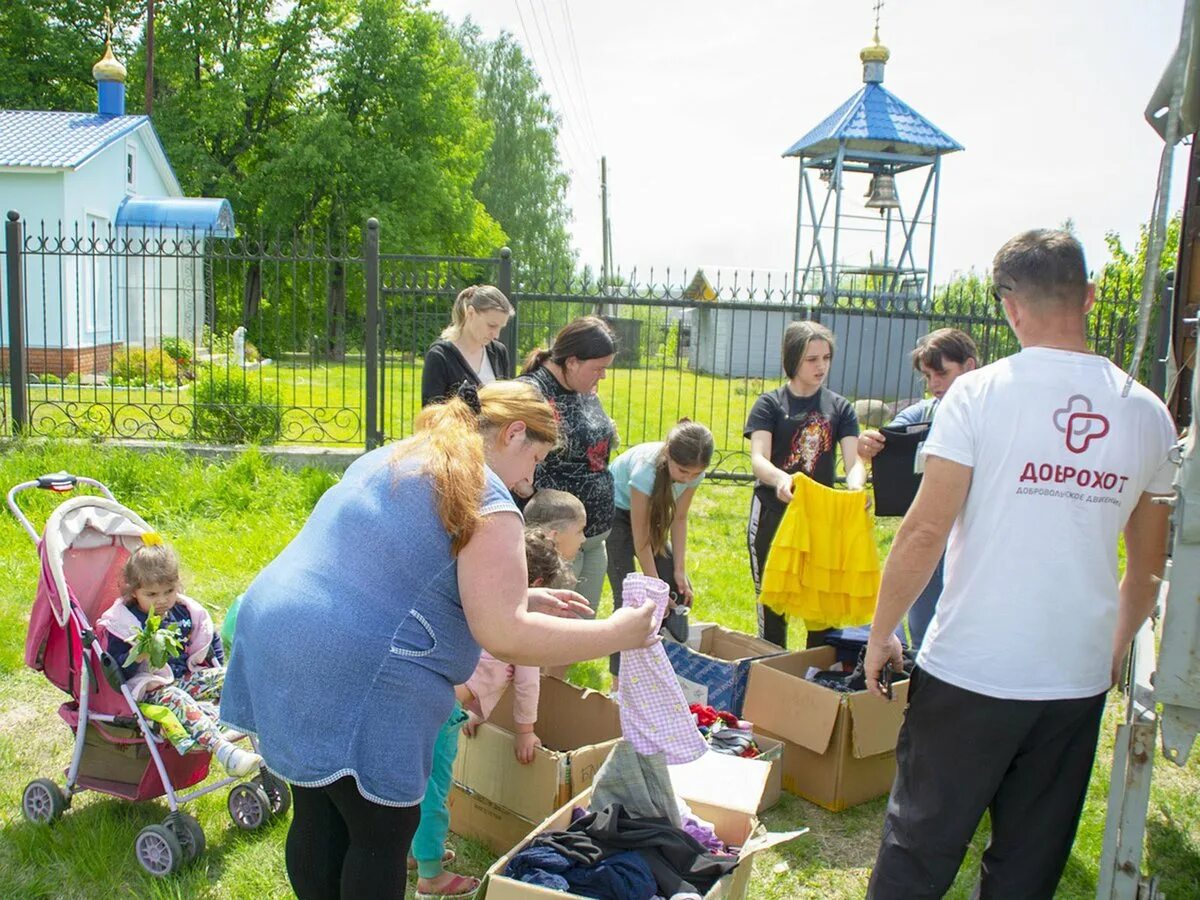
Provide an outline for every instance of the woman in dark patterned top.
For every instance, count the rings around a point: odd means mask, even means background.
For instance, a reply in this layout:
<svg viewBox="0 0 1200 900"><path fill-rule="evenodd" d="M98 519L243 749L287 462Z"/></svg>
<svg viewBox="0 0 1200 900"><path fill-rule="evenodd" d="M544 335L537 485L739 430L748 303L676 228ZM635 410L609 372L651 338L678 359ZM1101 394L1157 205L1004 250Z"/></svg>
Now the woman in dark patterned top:
<svg viewBox="0 0 1200 900"><path fill-rule="evenodd" d="M789 381L777 389L763 393L750 411L743 435L751 441L751 461L756 480L747 535L749 554L756 595L761 588L761 574L773 538L792 496L792 476L799 472L830 488L835 482L835 452L841 450L848 489L859 490L865 485L866 470L858 455L859 424L853 408L845 398L828 389L824 384L832 363L835 341L830 329L810 321L795 321L786 327L782 349L782 364ZM759 604L759 637L786 648L787 618ZM825 632L809 632L809 647L821 645Z"/></svg>
<svg viewBox="0 0 1200 900"><path fill-rule="evenodd" d="M587 316L572 321L558 332L550 348L533 351L526 360L520 379L536 386L555 409L560 428L559 446L537 467L534 487L564 490L581 500L587 513L586 539L573 564L578 580L575 590L586 598L594 610L598 607L607 565L605 541L612 524L614 512L613 480L607 464L616 442L616 429L595 392L615 356L615 340L607 324L599 317Z"/></svg>

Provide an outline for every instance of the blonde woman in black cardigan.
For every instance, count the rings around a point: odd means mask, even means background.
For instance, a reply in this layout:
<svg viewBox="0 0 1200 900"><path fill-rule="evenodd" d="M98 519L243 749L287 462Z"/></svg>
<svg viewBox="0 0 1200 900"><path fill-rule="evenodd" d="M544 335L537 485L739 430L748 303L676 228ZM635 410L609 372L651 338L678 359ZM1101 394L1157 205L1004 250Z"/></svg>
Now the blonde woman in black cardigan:
<svg viewBox="0 0 1200 900"><path fill-rule="evenodd" d="M428 350L425 356L422 380L422 407L454 395L461 383L468 382L479 387L497 380L509 379L513 375L507 347L497 339L514 311L510 302L498 288L490 285L476 285L464 289L456 298L452 311L452 321Z"/></svg>

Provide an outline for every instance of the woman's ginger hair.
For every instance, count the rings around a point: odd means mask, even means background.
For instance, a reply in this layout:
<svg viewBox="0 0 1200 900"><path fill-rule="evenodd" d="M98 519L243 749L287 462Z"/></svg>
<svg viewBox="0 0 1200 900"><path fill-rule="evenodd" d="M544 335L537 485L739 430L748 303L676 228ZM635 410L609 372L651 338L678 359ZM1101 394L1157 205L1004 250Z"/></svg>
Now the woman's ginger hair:
<svg viewBox="0 0 1200 900"><path fill-rule="evenodd" d="M467 318L467 308L473 308L478 313L493 311L500 311L511 316L514 311L510 301L499 288L491 285L472 285L461 291L454 301L451 314L452 321L441 333L440 338L454 341L460 337Z"/></svg>
<svg viewBox="0 0 1200 900"><path fill-rule="evenodd" d="M180 578L180 565L178 556L169 545L159 543L145 545L137 548L128 558L122 571L122 596L127 601L132 600L135 591L153 585L173 584L178 585Z"/></svg>
<svg viewBox="0 0 1200 900"><path fill-rule="evenodd" d="M398 444L392 460L397 463L416 457L421 459L421 470L432 478L439 517L451 540L451 554L456 557L477 529L485 479L485 442L499 440L499 436L511 423L522 422L526 426L525 441L555 445L558 438L558 427L553 409L536 388L523 382L499 381L478 389L480 410L477 414L462 397L455 395L445 402L424 407L414 422L414 436Z"/></svg>
<svg viewBox="0 0 1200 900"><path fill-rule="evenodd" d="M649 531L652 553L656 556L663 552L667 544L676 509L676 501L668 464L668 459L685 468L702 467L706 469L710 465L714 450L714 439L710 430L703 424L683 418L672 428L655 462L655 477L648 503L649 509Z"/></svg>

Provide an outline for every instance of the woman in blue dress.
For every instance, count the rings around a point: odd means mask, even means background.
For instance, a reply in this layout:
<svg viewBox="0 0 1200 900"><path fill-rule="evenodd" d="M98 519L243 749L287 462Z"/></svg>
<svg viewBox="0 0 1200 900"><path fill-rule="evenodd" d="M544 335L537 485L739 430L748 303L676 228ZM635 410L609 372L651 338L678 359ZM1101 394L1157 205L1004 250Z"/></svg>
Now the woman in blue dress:
<svg viewBox="0 0 1200 900"><path fill-rule="evenodd" d="M299 898L404 897L406 860L431 765L434 742L454 703L453 687L472 675L482 647L497 657L519 665L562 665L644 645L653 640L646 610L622 610L600 623L577 618L591 612L576 593L527 588L522 519L508 488L529 478L558 438L554 412L534 387L516 382L496 382L477 391L468 386L447 402L422 410L412 439L367 453L321 499L301 531L249 586L239 612L237 652L227 673L221 718L233 728L256 734L266 766L293 786L293 818L285 847L289 879Z"/></svg>

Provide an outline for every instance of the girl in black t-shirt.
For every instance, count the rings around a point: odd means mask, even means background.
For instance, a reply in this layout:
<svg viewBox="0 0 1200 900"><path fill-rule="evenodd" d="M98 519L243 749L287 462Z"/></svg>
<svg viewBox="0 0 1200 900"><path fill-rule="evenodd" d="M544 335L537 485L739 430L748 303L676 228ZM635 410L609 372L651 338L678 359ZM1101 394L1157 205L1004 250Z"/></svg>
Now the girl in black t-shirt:
<svg viewBox="0 0 1200 900"><path fill-rule="evenodd" d="M757 593L761 588L761 574L772 541L788 502L792 500L791 476L799 471L821 484L832 487L835 479L835 449L840 447L850 489L859 490L865 486L866 470L857 453L859 426L854 409L846 399L823 386L832 363L835 341L830 329L810 321L792 322L785 331L782 350L783 368L789 380L779 388L762 394L752 407L743 433L751 442L751 461L756 480L747 535L752 575ZM759 636L781 647L786 647L787 618L759 604ZM808 646L820 645L822 632L810 632Z"/></svg>

